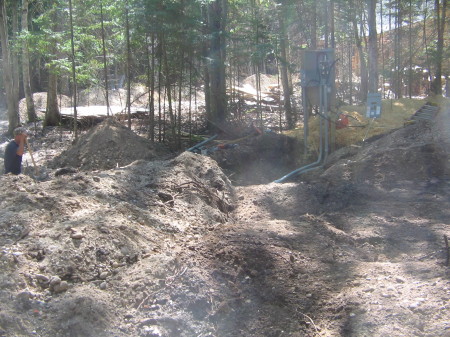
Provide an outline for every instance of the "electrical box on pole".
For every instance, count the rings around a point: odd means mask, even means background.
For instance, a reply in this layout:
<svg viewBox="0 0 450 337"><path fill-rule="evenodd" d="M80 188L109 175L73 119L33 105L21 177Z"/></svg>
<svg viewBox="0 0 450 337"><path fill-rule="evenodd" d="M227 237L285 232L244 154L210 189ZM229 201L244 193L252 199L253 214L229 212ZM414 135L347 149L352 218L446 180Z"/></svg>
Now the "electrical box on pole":
<svg viewBox="0 0 450 337"><path fill-rule="evenodd" d="M381 105L382 107L381 101L382 103L381 94L379 93L368 93L367 102L367 106L366 117L369 118L380 118L381 116Z"/></svg>
<svg viewBox="0 0 450 337"><path fill-rule="evenodd" d="M321 50L305 50L303 51L300 75L302 91L302 101L304 116L304 142L306 154L308 147L308 136L309 130L308 125L309 121L309 117L314 106L319 113L320 117L327 120L326 126L327 142L326 152L328 152L328 141L332 150L334 149L335 139L335 121L336 117L331 112L335 105L335 56L334 49L325 49Z"/></svg>
<svg viewBox="0 0 450 337"><path fill-rule="evenodd" d="M324 49L322 50L304 50L302 57L302 63L300 72L301 86L306 95L306 100L303 104L305 107L305 103L310 106L320 106L319 88L321 84L327 85L327 101L330 105L334 105L335 97L335 66L334 49Z"/></svg>

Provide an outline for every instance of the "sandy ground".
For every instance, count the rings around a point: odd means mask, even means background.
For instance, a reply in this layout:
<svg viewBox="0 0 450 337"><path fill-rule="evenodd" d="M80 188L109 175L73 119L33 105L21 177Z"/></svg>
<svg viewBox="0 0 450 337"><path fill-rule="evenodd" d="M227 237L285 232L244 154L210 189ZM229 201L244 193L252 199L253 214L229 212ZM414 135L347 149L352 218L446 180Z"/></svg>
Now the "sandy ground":
<svg viewBox="0 0 450 337"><path fill-rule="evenodd" d="M178 155L154 147L146 160L139 159L139 151L122 152L120 143L142 146L142 142L124 128L103 125L85 134L77 145L72 145L70 132L55 129L35 134L31 139L36 159L45 179L38 181L29 176L1 176L0 255L0 336L431 336L450 336L450 283L444 235L449 236L450 196L450 111L445 107L434 120L409 125L348 151L342 150L321 170L285 184L274 183L234 185L216 162L209 157L185 152ZM111 166L101 166L117 152L124 161ZM108 141L110 151L92 152L103 145L102 140ZM30 159L26 153L24 163L33 173ZM249 144L256 144L262 137L253 139Z"/></svg>

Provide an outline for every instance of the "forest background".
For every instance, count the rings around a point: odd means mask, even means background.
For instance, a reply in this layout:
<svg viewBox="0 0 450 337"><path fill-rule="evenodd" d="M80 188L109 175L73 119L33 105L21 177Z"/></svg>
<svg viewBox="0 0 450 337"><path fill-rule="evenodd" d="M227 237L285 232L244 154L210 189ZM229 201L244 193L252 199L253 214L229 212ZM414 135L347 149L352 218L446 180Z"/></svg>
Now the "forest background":
<svg viewBox="0 0 450 337"><path fill-rule="evenodd" d="M0 34L2 51L1 102L7 102L9 133L20 123L18 104L21 98L26 97L28 122L38 119L32 97L32 92L47 92L47 105L43 125L59 125L61 120L58 95L70 96L76 118L78 93L83 89L102 88L109 113L108 97L114 89L125 88L127 93L126 105L130 115L131 91L133 86L143 84L148 92L147 115L149 139L160 142L163 123L173 135L182 133L181 124L182 100L188 100L189 123L191 119L192 101L197 99L197 92L204 94L205 118L211 128L241 114L240 87L244 78L254 74L257 99L261 97L261 74L276 76L279 84L279 109L285 115L280 129L291 129L295 127L301 107L294 94L299 78L303 50L333 48L336 56L336 91L339 104L352 104L366 101L368 92L381 92L383 97L397 98L441 94L450 73L448 45L446 41L447 1L413 0L405 1L341 0L169 0L83 0L0 0Z"/></svg>

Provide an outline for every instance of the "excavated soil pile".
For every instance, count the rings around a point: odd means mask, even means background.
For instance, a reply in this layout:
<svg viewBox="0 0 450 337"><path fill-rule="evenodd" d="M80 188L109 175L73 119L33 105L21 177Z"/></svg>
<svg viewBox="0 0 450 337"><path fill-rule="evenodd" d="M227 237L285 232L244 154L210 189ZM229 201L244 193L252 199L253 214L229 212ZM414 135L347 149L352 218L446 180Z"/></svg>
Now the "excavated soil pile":
<svg viewBox="0 0 450 337"><path fill-rule="evenodd" d="M76 144L54 159L52 165L54 167L63 167L67 166L81 169L82 170L108 169L125 166L136 160L150 160L170 152L167 149L159 144L155 144L144 138L137 135L127 128L112 119L108 119L97 126L82 136Z"/></svg>
<svg viewBox="0 0 450 337"><path fill-rule="evenodd" d="M188 272L176 258L180 251L179 240L182 233L184 243L197 241L202 234L224 224L232 207L232 188L228 179L210 158L189 153L185 153L170 161L138 161L126 167L98 172L94 174L88 172L58 176L54 180L37 183L27 176L1 176L0 245L2 249L0 257L0 300L3 304L0 310L0 336L117 336L139 335L144 326L128 328L127 320L135 316L136 309L148 312L168 303L182 302L185 297L171 299L162 294L178 274ZM183 289L179 293L184 293L194 301L196 296Z"/></svg>
<svg viewBox="0 0 450 337"><path fill-rule="evenodd" d="M47 92L38 92L33 94L33 98L35 109L36 114L39 119L44 119L45 115L45 111L47 106ZM25 97L19 101L19 114L21 123L24 123L28 121L26 101ZM71 106L71 100L68 96L64 95L58 95L58 107L62 108Z"/></svg>
<svg viewBox="0 0 450 337"><path fill-rule="evenodd" d="M440 139L442 133L435 128L438 124L422 121L413 125L409 125L368 143L361 147L352 147L344 148L331 155L324 171L318 180L316 174L313 179L317 193L322 196L330 210L344 206L358 199L368 200L382 196L387 191L403 189L413 181L425 187L439 186L449 180L450 176L449 158L448 151Z"/></svg>
<svg viewBox="0 0 450 337"><path fill-rule="evenodd" d="M406 126L370 143L350 158L344 158L327 169L324 174L324 178L333 181L343 180L358 183L369 182L373 184L389 185L400 180L424 180L432 178L442 178L450 173L446 166L447 160L447 154L443 146L437 141L435 132L429 122L419 122L413 125ZM346 156L355 152L355 148L341 151Z"/></svg>

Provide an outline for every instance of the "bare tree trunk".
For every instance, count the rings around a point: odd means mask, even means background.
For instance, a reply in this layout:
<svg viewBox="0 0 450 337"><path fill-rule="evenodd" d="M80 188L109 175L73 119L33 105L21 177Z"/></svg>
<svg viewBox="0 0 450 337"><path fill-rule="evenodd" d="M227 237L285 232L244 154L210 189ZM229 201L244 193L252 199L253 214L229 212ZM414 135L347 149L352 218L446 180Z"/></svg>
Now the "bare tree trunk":
<svg viewBox="0 0 450 337"><path fill-rule="evenodd" d="M73 21L73 17L72 0L69 0L70 27L71 47L72 74L73 90L73 98L74 120L74 126L75 142L79 141L78 140L77 119L77 87L76 74L75 53L74 38Z"/></svg>
<svg viewBox="0 0 450 337"><path fill-rule="evenodd" d="M282 84L284 99L284 105L286 121L288 129L293 129L295 126L295 121L293 112L291 104L291 92L289 84L288 73L287 46L287 37L284 18L285 10L285 6L284 2L282 2L278 13L279 17L280 41L280 57L281 55L280 66L281 80Z"/></svg>
<svg viewBox="0 0 450 337"><path fill-rule="evenodd" d="M48 83L47 98L47 104L44 122L44 126L54 126L59 125L60 121L60 113L58 105L57 88L57 71L55 63L51 63L49 67ZM56 8L52 14L53 24L53 31L57 32L58 22L58 17ZM57 56L58 53L57 46L57 42L54 38L51 42L52 42L52 53Z"/></svg>
<svg viewBox="0 0 450 337"><path fill-rule="evenodd" d="M409 33L408 31L409 37L408 41L409 43L409 55L408 84L408 95L411 100L412 94L412 87L413 83L412 70L413 66L412 61L412 32L412 0L409 0L409 23L408 27Z"/></svg>
<svg viewBox="0 0 450 337"><path fill-rule="evenodd" d="M442 95L442 64L443 60L444 40L445 23L446 19L446 14L447 0L443 0L442 5L442 12L440 6L440 0L435 0L435 7L437 19L436 18L437 31L438 35L437 44L437 49L435 63L435 77L432 83L431 90L434 94L438 95Z"/></svg>
<svg viewBox="0 0 450 337"><path fill-rule="evenodd" d="M426 88L427 92L428 92L430 85L432 81L432 77L430 61L428 49L427 35L426 30L426 24L428 16L428 0L426 0L425 3L423 18L423 42L426 58L426 64L428 72L428 84Z"/></svg>
<svg viewBox="0 0 450 337"><path fill-rule="evenodd" d="M205 104L205 111L207 120L212 120L211 105L210 79L209 68L209 64L208 51L210 47L210 41L206 38L203 44L202 49L202 54L204 62L203 69L204 86ZM204 36L208 36L208 28L207 24L208 20L207 8L203 5L202 10L203 19L205 23L203 27L203 32ZM209 125L209 121L208 124L211 128L213 125Z"/></svg>
<svg viewBox="0 0 450 337"><path fill-rule="evenodd" d="M208 17L209 31L211 35L211 42L209 52L210 62L209 66L210 86L211 121L216 125L222 124L226 120L227 106L226 88L225 67L225 63L226 43L225 39L226 15L227 0L215 0L208 4Z"/></svg>
<svg viewBox="0 0 450 337"><path fill-rule="evenodd" d="M2 53L3 63L4 83L8 108L8 120L9 124L8 131L11 135L13 131L19 124L18 106L18 102L15 100L13 86L13 79L12 68L10 58L10 51L8 38L6 5L5 0L0 0L0 38Z"/></svg>
<svg viewBox="0 0 450 337"><path fill-rule="evenodd" d="M154 121L155 113L154 95L155 89L155 52L154 54L155 46L155 34L153 31L151 34L151 54L147 46L147 55L148 61L147 59L148 64L147 79L149 90L148 94L149 96L149 137L152 142L155 140L155 119Z"/></svg>
<svg viewBox="0 0 450 337"><path fill-rule="evenodd" d="M353 50L353 45L352 40L353 39L349 38L348 59L349 57L349 67L348 71L349 77L349 105L352 105L353 103L353 66L352 62Z"/></svg>
<svg viewBox="0 0 450 337"><path fill-rule="evenodd" d="M30 74L30 68L29 55L28 42L26 37L23 42L22 49L22 59L23 85L26 102L28 121L36 121L37 117L34 104L33 98L33 94L31 89ZM28 31L28 0L22 0L22 15L21 20L22 32L26 35Z"/></svg>
<svg viewBox="0 0 450 337"><path fill-rule="evenodd" d="M395 21L396 30L394 48L394 64L395 62L394 71L395 71L394 78L394 86L395 96L397 99L403 97L403 77L401 73L401 56L402 34L402 28L401 30L403 20L402 15L401 3L400 0L396 0L396 6L397 14L395 18L396 22Z"/></svg>
<svg viewBox="0 0 450 337"><path fill-rule="evenodd" d="M184 51L185 50L181 49L180 62L180 67L179 72L180 70L179 79L179 91L178 95L179 100L178 111L177 120L178 118L177 125L177 149L181 149L181 122L182 102L182 93L183 75L184 55Z"/></svg>
<svg viewBox="0 0 450 337"><path fill-rule="evenodd" d="M100 3L101 25L101 33L102 45L103 61L104 75L105 91L105 95L107 111L107 116L109 116L110 109L109 98L109 93L108 74L107 59L106 55L105 34L104 26L103 5L103 0L101 0Z"/></svg>
<svg viewBox="0 0 450 337"><path fill-rule="evenodd" d="M125 28L127 53L126 56L127 63L126 67L127 79L127 106L128 124L128 128L131 129L131 51L130 36L129 13L129 2L128 0L126 1L125 14L125 22L126 26Z"/></svg>
<svg viewBox="0 0 450 337"><path fill-rule="evenodd" d="M47 104L45 118L44 122L44 126L54 126L59 125L60 119L60 113L58 105L57 88L57 81L56 66L52 64L49 68L48 86L47 97Z"/></svg>
<svg viewBox="0 0 450 337"><path fill-rule="evenodd" d="M13 71L14 89L14 93L16 101L19 102L20 96L20 74L19 61L20 57L18 48L12 48L11 52ZM14 5L12 7L12 35L15 45L19 32L19 16L18 7L21 2L14 2ZM19 116L20 119L20 113Z"/></svg>
<svg viewBox="0 0 450 337"><path fill-rule="evenodd" d="M355 41L358 51L360 62L360 91L359 95L362 102L366 102L367 98L368 82L366 61L362 44L362 39L361 39L357 25L356 15L352 21Z"/></svg>
<svg viewBox="0 0 450 337"><path fill-rule="evenodd" d="M374 93L378 92L378 87L379 83L378 76L378 51L377 40L376 17L376 0L368 0L368 17L369 35L368 56L369 68L368 89L370 93Z"/></svg>
<svg viewBox="0 0 450 337"><path fill-rule="evenodd" d="M169 77L170 71L168 62L167 51L165 45L164 47L164 42L161 42L163 46L162 48L163 54L164 67L165 77L165 85L168 103L168 109L170 122L171 126L172 136L175 137L176 132L176 122L175 117L173 112L172 97L172 90L170 80L170 75Z"/></svg>
<svg viewBox="0 0 450 337"><path fill-rule="evenodd" d="M13 73L14 89L13 87L15 100L18 104L20 97L20 75L19 60L19 56L18 49L14 48L11 51L11 56ZM18 31L18 24L19 20L18 16L18 6L20 2L14 1L12 8L12 34L14 41L17 41ZM20 120L20 113L19 118Z"/></svg>
<svg viewBox="0 0 450 337"><path fill-rule="evenodd" d="M328 0L325 0L323 4L324 20L324 37L325 39L324 44L325 48L329 48L329 13Z"/></svg>
<svg viewBox="0 0 450 337"><path fill-rule="evenodd" d="M385 85L384 87L385 79L385 65L384 40L383 21L383 9L384 3L383 5L383 0L381 0L380 11L380 30L381 28L380 37L381 44L382 64L382 72L381 70L382 76L382 88L383 98L385 98Z"/></svg>
<svg viewBox="0 0 450 337"><path fill-rule="evenodd" d="M330 0L330 8L329 12L330 18L330 25L331 43L331 48L333 48L333 50L336 46L335 41L335 7L334 0Z"/></svg>
<svg viewBox="0 0 450 337"><path fill-rule="evenodd" d="M162 108L161 104L162 92L161 88L162 80L162 43L160 43L158 47L159 64L158 71L158 140L161 144L162 140ZM162 39L161 36L163 34L160 34L160 39Z"/></svg>
<svg viewBox="0 0 450 337"><path fill-rule="evenodd" d="M313 3L312 13L311 32L311 49L316 49L317 47L317 3L315 0Z"/></svg>

